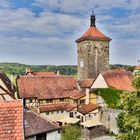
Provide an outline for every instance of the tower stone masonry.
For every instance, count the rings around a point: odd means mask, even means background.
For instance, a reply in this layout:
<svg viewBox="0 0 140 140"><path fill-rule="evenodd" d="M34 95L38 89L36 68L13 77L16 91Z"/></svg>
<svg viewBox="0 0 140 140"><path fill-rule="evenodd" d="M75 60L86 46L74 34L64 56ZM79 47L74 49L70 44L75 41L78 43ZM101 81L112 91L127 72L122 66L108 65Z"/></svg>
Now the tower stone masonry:
<svg viewBox="0 0 140 140"><path fill-rule="evenodd" d="M95 79L100 72L103 72L109 69L109 43L111 40L110 38L106 36L98 30L95 24L95 20L96 20L94 13L92 13L90 20L91 23L89 28L80 38L76 40L77 44L77 48L78 66L78 78L79 80L84 79Z"/></svg>

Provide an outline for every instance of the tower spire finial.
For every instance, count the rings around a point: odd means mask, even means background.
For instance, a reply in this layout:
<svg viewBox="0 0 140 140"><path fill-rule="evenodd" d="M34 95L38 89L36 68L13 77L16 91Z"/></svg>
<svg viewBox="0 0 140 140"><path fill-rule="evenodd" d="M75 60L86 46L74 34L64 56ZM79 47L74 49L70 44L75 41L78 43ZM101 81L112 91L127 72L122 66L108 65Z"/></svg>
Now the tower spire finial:
<svg viewBox="0 0 140 140"><path fill-rule="evenodd" d="M96 26L95 23L96 18L95 17L94 10L92 8L92 13L90 19L91 23L90 26Z"/></svg>

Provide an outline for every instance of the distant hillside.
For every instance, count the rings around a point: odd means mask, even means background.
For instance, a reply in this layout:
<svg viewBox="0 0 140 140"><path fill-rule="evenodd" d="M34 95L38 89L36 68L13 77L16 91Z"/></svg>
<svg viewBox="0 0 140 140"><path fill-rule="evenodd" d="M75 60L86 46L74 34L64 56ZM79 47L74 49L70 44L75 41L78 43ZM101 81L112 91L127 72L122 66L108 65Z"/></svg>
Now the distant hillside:
<svg viewBox="0 0 140 140"><path fill-rule="evenodd" d="M119 68L117 67L122 68L123 68L129 71L133 72L135 67L136 66L127 65L117 64L113 64L115 65L110 65L110 68L112 69Z"/></svg>
<svg viewBox="0 0 140 140"><path fill-rule="evenodd" d="M18 75L22 75L25 74L26 68L31 68L32 70L32 71L36 72L43 71L41 72L45 71L49 71L47 72L51 71L55 72L59 71L61 73L59 74L68 75L76 75L77 73L77 66L71 65L63 65L59 66L51 65L28 65L16 63L0 63L0 71L2 71L8 74Z"/></svg>
<svg viewBox="0 0 140 140"><path fill-rule="evenodd" d="M34 72L43 71L51 71L55 72L59 71L61 73L59 74L68 75L77 75L77 66L75 65L62 65L58 66L52 65L28 65L16 63L0 63L0 71L2 71L8 74L18 75L22 75L25 74L26 68L31 68ZM121 65L117 64L119 65L110 65L111 68L115 68L120 67L127 69L131 71L133 71L134 67L135 66Z"/></svg>

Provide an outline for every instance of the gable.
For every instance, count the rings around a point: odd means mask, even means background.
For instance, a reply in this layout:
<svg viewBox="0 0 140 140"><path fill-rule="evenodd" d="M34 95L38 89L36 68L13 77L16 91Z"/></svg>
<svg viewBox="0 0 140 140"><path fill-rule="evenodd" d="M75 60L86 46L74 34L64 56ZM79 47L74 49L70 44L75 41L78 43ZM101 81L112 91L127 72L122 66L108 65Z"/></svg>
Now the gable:
<svg viewBox="0 0 140 140"><path fill-rule="evenodd" d="M92 88L94 89L99 88L108 88L108 86L104 78L101 73L100 73L96 79L95 80L91 87Z"/></svg>

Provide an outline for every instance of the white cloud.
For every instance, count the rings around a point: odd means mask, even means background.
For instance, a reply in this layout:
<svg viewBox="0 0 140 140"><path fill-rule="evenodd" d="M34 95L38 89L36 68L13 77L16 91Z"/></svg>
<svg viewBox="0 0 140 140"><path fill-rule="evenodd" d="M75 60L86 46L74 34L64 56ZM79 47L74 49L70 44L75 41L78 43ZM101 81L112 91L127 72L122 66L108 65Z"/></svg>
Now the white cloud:
<svg viewBox="0 0 140 140"><path fill-rule="evenodd" d="M107 1L102 0L98 1L100 0L77 0L73 1L67 0L64 1L64 0L35 0L35 5L41 6L46 9L50 8L51 9L57 10L57 9L61 11L62 12L71 13L75 13L84 14L86 12L87 14L87 9L91 10L92 9L98 7L98 9L102 10L105 9L116 7L123 7L127 5L128 5L127 0L121 1L123 0L118 0L114 2L115 1L109 0L105 0Z"/></svg>
<svg viewBox="0 0 140 140"><path fill-rule="evenodd" d="M0 3L0 8L7 8L11 7L10 1L8 0L1 0Z"/></svg>
<svg viewBox="0 0 140 140"><path fill-rule="evenodd" d="M113 64L124 64L133 65L137 65L137 60L139 60L140 58L140 48L139 50L140 44L140 40L138 39L128 39L122 40L124 39L120 39L118 40L113 40L110 47L110 60L112 61L109 61Z"/></svg>
<svg viewBox="0 0 140 140"><path fill-rule="evenodd" d="M70 34L74 32L76 28L80 27L84 20L82 18L70 15L67 15L48 12L42 12L39 17L35 17L33 13L29 10L24 8L19 8L21 9L3 9L5 10L0 9L0 29L1 33L6 32L29 32L36 33L41 35L56 36L61 35L65 33Z"/></svg>

